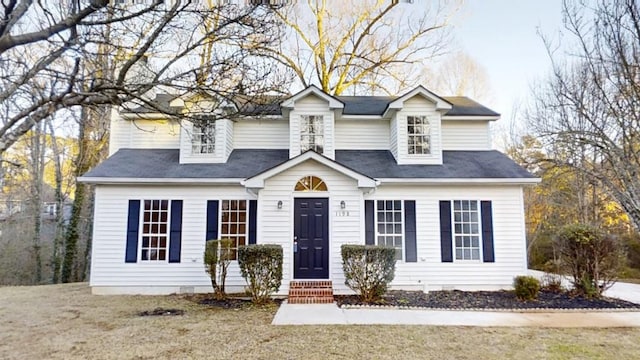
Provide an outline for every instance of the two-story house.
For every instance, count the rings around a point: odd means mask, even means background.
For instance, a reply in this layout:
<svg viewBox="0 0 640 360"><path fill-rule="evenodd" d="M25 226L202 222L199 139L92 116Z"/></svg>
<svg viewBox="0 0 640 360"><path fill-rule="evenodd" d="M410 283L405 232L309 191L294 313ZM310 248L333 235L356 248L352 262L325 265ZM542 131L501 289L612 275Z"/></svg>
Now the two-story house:
<svg viewBox="0 0 640 360"><path fill-rule="evenodd" d="M410 289L490 289L511 287L514 276L527 273L523 187L539 181L507 157L491 148L490 123L500 118L499 114L465 97L440 97L421 86L399 97L359 96L331 96L312 86L283 101L260 109L260 115L250 113L195 128L190 122L169 121L153 111L115 112L111 124L110 157L79 180L96 185L91 275L92 292L99 294L132 293L156 294L211 291L210 281L203 267L203 253L207 239L231 238L236 246L248 244L280 244L284 250L283 284L278 294L286 294L291 280L331 280L336 293L346 293L340 253L341 244L380 244L397 248L396 274L392 287ZM235 260L231 265L227 282L230 291L241 290L245 284ZM189 100L159 94L155 100L163 106L190 107Z"/></svg>

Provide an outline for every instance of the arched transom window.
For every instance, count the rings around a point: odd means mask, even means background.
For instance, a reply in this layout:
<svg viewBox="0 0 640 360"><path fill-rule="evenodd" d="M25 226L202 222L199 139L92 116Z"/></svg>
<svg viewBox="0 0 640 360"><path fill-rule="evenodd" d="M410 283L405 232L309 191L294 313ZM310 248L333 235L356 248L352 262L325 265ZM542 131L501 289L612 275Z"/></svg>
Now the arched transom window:
<svg viewBox="0 0 640 360"><path fill-rule="evenodd" d="M295 187L295 191L327 191L327 187L325 183L322 179L315 176L305 176L298 181Z"/></svg>

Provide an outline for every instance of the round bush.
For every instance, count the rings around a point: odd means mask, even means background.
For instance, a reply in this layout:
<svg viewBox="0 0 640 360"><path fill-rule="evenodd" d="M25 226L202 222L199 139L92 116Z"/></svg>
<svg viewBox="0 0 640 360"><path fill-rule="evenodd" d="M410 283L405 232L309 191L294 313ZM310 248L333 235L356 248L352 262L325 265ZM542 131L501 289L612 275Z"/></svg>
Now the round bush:
<svg viewBox="0 0 640 360"><path fill-rule="evenodd" d="M518 299L525 301L532 300L536 299L540 290L540 284L539 280L534 277L530 276L518 276L514 278L514 285L515 293Z"/></svg>

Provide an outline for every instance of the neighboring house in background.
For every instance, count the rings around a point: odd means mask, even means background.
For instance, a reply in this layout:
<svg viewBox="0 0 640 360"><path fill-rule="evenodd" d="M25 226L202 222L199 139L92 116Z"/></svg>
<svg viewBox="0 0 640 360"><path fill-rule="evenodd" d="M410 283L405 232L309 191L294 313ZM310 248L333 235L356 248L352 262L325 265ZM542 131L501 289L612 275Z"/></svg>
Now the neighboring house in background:
<svg viewBox="0 0 640 360"><path fill-rule="evenodd" d="M0 200L0 221L3 221L9 218L15 214L19 213L23 210L24 204L24 200L11 200L4 198Z"/></svg>
<svg viewBox="0 0 640 360"><path fill-rule="evenodd" d="M16 216L33 216L24 214L30 206L30 200L25 199L26 195L16 197L15 195L11 196L7 196L6 194L0 194L0 221L4 221ZM43 202L41 206L41 211L40 216L42 221L52 221L56 220L57 210L54 193L55 190L46 184L43 188ZM72 201L66 198L62 204L63 218L66 223L69 220L72 206Z"/></svg>
<svg viewBox="0 0 640 360"><path fill-rule="evenodd" d="M491 149L490 123L500 118L497 113L465 97L439 97L421 86L399 97L359 96L331 96L312 86L276 104L254 107L235 119L220 120L204 127L164 120L161 115L144 109L127 113L115 112L111 122L110 157L79 180L96 185L91 274L90 284L94 294L201 292L212 291L202 260L206 239L231 238L236 245L255 244L279 244L284 250L283 282L278 294L286 294L292 280L331 280L336 293L350 293L345 285L340 252L341 244L380 244L397 248L397 262L393 287L407 289L491 289L511 287L514 276L527 274L523 187L539 181L503 154ZM245 284L235 260L230 267L227 285L230 291L241 290ZM189 108L189 98L179 99L160 94L156 98L157 105Z"/></svg>

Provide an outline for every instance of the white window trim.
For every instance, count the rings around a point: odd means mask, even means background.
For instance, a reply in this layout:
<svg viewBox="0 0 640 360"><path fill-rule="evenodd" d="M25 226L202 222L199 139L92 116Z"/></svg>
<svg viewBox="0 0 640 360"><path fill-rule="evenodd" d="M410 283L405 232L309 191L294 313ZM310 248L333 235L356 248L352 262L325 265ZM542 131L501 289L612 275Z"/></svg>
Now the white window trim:
<svg viewBox="0 0 640 360"><path fill-rule="evenodd" d="M413 158L429 158L434 156L433 145L434 144L433 137L433 119L429 116L425 114L414 113L406 114L405 119L406 144L407 156ZM428 135L429 141L429 152L427 153L411 154L409 150L410 147L409 140L412 136L409 132L409 117L423 117L428 123L429 131Z"/></svg>
<svg viewBox="0 0 640 360"><path fill-rule="evenodd" d="M201 139L198 139L197 143L195 142L196 138L196 129L203 129L192 122L191 125L191 130L189 135L190 143L189 141L190 151L190 155L197 157L208 157L216 155L218 146L217 145L218 129L217 125L217 121L207 124L207 128L213 128L213 147L212 152L204 152L206 153L198 152L194 152L194 146L202 147ZM198 131L198 135L202 134L202 132Z"/></svg>
<svg viewBox="0 0 640 360"><path fill-rule="evenodd" d="M245 245L249 245L249 234L250 218L249 220L250 212L250 203L251 203L249 199L241 199L235 198L237 199L220 199L218 202L219 209L218 207L218 238L223 239L225 238L222 233L222 228L223 206L223 201L246 201L246 213L245 236ZM237 259L231 261L237 263Z"/></svg>
<svg viewBox="0 0 640 360"><path fill-rule="evenodd" d="M164 198L161 199L157 198L149 198L145 199L140 199L140 205L138 235L138 247L137 264L161 264L169 262L169 255L171 235L171 223L172 203L172 199ZM143 260L142 255L144 230L144 221L145 201L153 201L155 200L162 201L166 200L168 202L167 207L167 230L166 234L167 238L166 247L166 255L165 260Z"/></svg>
<svg viewBox="0 0 640 360"><path fill-rule="evenodd" d="M318 135L322 136L322 151L318 154L324 154L326 146L326 121L324 113L310 113L306 112L299 115L299 121L298 125L299 131L299 135L298 139L299 143L300 153L310 150L312 150L312 147L303 151L302 136L307 133L302 131L302 124L303 118L308 117L312 117L319 118L320 123L322 127L321 134L314 134L314 136L318 136ZM318 144L314 142L314 146Z"/></svg>
<svg viewBox="0 0 640 360"><path fill-rule="evenodd" d="M406 241L405 237L406 233L405 225L406 227L405 218L405 199L374 199L374 219L375 233L374 244L378 246L378 236L382 235L383 236L387 234L380 234L378 231L378 214L377 201L401 201L401 248L401 259L397 259L397 261L405 262L406 250Z"/></svg>
<svg viewBox="0 0 640 360"><path fill-rule="evenodd" d="M310 174L302 176L294 185L293 191L295 194L306 193L311 193L315 194L322 193L329 193L328 185L327 184L322 177L311 174ZM328 190L297 190L295 189L300 181L304 179L310 177L314 177L320 180L324 184L327 189Z"/></svg>
<svg viewBox="0 0 640 360"><path fill-rule="evenodd" d="M484 263L483 250L483 240L482 217L481 200L471 199L455 199L450 201L451 207L451 223L452 245L452 257L454 262L465 263ZM479 252L479 259L457 259L455 251L456 251L456 247L455 238L456 234L455 229L455 218L454 201L475 201L477 204L478 220Z"/></svg>

